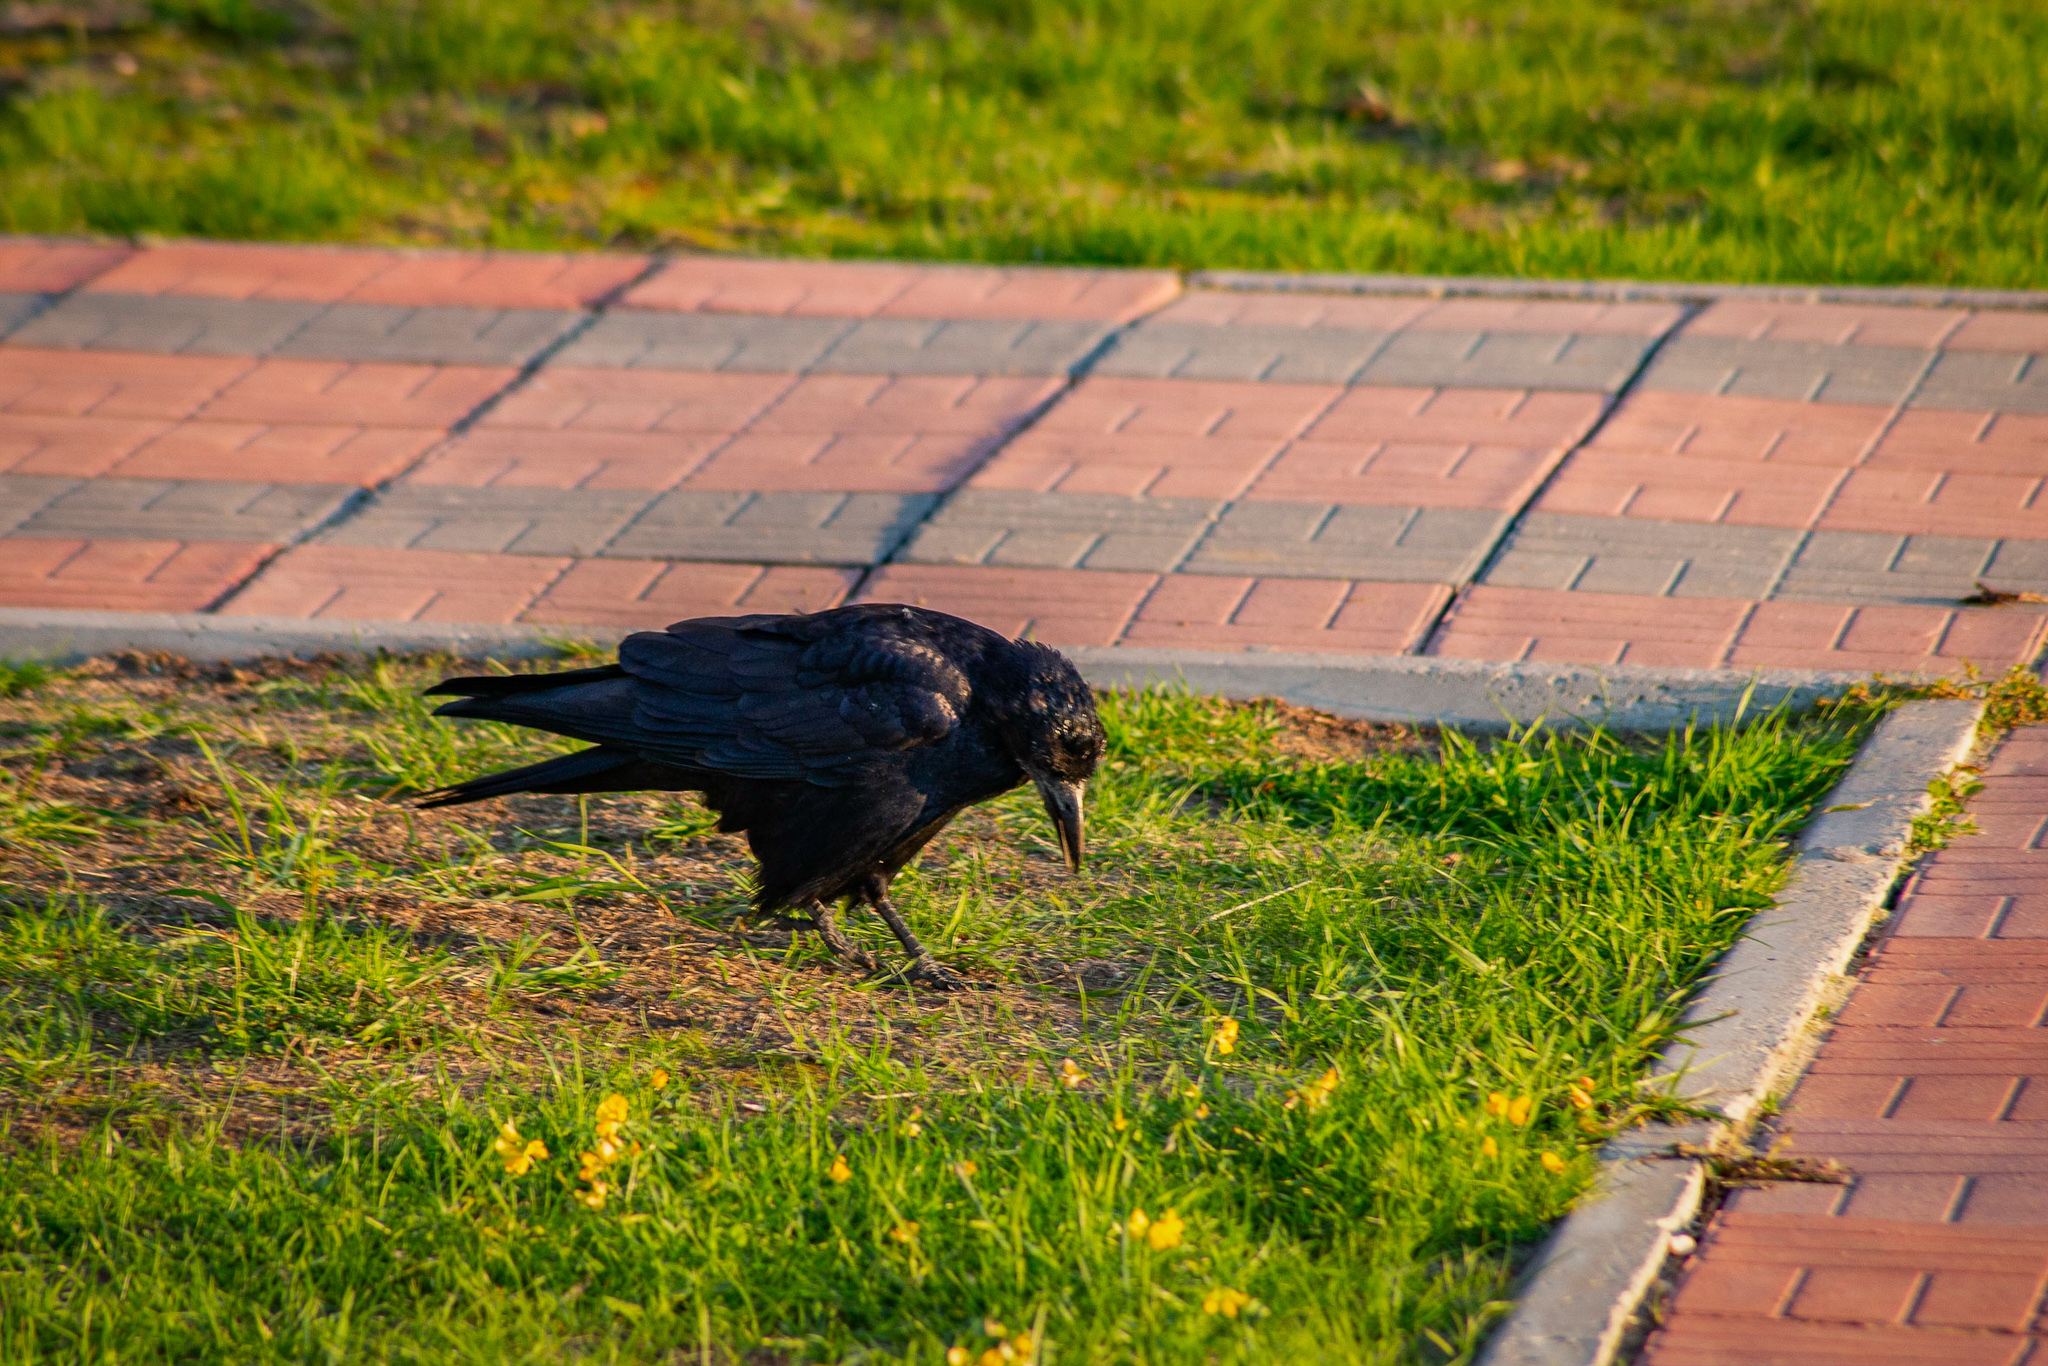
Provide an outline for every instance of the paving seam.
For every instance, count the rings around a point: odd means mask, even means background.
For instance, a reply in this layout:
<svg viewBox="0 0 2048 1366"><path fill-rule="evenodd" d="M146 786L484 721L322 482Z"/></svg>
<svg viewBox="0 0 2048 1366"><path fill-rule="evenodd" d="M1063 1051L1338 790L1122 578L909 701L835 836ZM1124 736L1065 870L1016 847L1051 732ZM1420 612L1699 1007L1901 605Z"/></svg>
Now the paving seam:
<svg viewBox="0 0 2048 1366"><path fill-rule="evenodd" d="M259 579L278 558L327 531L345 523L475 425L509 395L525 385L559 352L590 329L627 291L652 277L668 264L669 255L653 255L637 275L613 287L584 308L582 320L526 360L503 386L483 399L454 422L405 467L357 493L319 523L302 529L297 535L262 559L251 572L210 601L203 611L218 614ZM566 566L531 600L535 602L555 585L570 566Z"/></svg>
<svg viewBox="0 0 2048 1366"><path fill-rule="evenodd" d="M1181 274L1181 287L1174 295L1141 314L1112 327L1087 354L1069 366L1058 387L1027 414L954 482L878 563L858 567L859 575L848 588L843 601L856 601L880 569L902 562L897 559L961 489L1078 387L1123 336L1169 306L1185 293L1186 275ZM1119 634L1130 625L1128 619L1119 629Z"/></svg>
<svg viewBox="0 0 2048 1366"><path fill-rule="evenodd" d="M1451 584L1452 592L1436 615L1418 635L1415 643L1407 653L1422 654L1470 588L1481 583L1494 567L1526 517L1575 456L1587 447L1622 408L1666 344L1704 309L1704 305L1686 303L1678 318L1646 347L1636 366L1588 429L1578 437L1550 467L1523 500L1510 513L1479 560L1478 565L1462 584Z"/></svg>
<svg viewBox="0 0 2048 1366"><path fill-rule="evenodd" d="M39 301L34 308L0 336L10 335L75 294L81 291L94 280L128 259L124 257L108 263L90 274L75 281L65 289L52 292L35 290L32 296ZM88 245L93 239L72 239L46 238L45 241L76 241ZM137 250L130 242L129 247L131 255Z"/></svg>
<svg viewBox="0 0 2048 1366"><path fill-rule="evenodd" d="M1609 1366L1671 1254L1669 1241L1693 1220L1705 1191L1705 1163L1671 1157L1675 1143L1706 1147L1738 1141L1811 1042L1811 1021L1853 959L1911 861L1907 849L1913 819L1928 808L1928 786L1970 755L1984 703L1969 700L1906 703L1883 720L1848 771L1818 804L1820 813L1801 836L1791 875L1771 906L1753 916L1690 1002L1681 1027L1692 1026L1658 1057L1659 1080L1704 1116L1684 1125L1652 1125L1617 1135L1601 1149L1601 1194L1573 1208L1542 1243L1516 1289L1515 1308L1491 1336L1478 1358L1479 1366Z"/></svg>

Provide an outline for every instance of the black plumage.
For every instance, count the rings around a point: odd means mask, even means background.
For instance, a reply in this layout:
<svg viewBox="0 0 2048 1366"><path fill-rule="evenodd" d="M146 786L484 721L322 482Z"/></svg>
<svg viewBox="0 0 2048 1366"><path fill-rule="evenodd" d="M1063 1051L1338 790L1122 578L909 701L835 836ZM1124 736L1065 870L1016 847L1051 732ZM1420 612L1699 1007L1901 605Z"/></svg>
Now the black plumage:
<svg viewBox="0 0 2048 1366"><path fill-rule="evenodd" d="M809 614L697 619L625 638L616 665L551 674L457 678L436 685L428 695L457 695L435 714L509 722L589 741L595 748L428 792L423 806L448 806L521 792L576 793L654 790L698 791L720 816L719 830L745 833L761 868L754 904L763 911L811 908L808 920L834 953L861 959L835 925L834 903L871 905L913 957L912 976L947 986L957 981L935 963L888 901L888 883L960 810L1031 780L1038 786L1070 866L1078 867L1082 852L1082 793L1102 754L1104 734L1091 691L1070 662L1052 647L1009 639L966 620L910 605L864 604Z"/></svg>

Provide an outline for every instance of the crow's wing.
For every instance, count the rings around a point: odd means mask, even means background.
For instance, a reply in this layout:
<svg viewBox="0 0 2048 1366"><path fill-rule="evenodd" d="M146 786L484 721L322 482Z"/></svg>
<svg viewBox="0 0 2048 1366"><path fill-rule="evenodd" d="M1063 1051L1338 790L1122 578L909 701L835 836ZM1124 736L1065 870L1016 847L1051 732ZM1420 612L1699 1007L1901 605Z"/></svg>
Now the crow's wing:
<svg viewBox="0 0 2048 1366"><path fill-rule="evenodd" d="M951 732L969 701L970 681L926 624L906 613L894 616L751 617L695 620L629 636L620 647L620 665L632 681L632 735L618 737L650 757L747 778L799 779L834 787L879 755L933 743Z"/></svg>

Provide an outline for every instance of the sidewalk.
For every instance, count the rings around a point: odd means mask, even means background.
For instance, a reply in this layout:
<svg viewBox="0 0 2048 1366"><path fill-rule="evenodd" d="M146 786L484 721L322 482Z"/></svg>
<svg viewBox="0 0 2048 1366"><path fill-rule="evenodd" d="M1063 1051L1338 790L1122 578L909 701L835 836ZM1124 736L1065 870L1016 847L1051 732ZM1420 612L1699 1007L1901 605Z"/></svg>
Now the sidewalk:
<svg viewBox="0 0 2048 1366"><path fill-rule="evenodd" d="M1941 673L2032 659L2042 640L2042 604L1965 605L1980 580L2007 592L2048 593L2048 312L1723 301L1708 306L1189 289L1167 272L390 251L189 243L145 249L0 238L0 607L105 609L340 620L642 627L709 612L802 610L862 599L918 601L1059 644L1673 666Z"/></svg>
<svg viewBox="0 0 2048 1366"><path fill-rule="evenodd" d="M2048 989L2048 726L2014 732L1997 752L1969 809L1980 830L1925 860L1906 888L1889 930L1779 1120L1781 1155L1835 1160L1852 1174L1847 1185L1788 1183L1737 1191L1718 1215L1678 1287L1671 1311L1641 1358L1646 1366L1843 1364L1961 1366L2038 1362L2048 1331Z"/></svg>

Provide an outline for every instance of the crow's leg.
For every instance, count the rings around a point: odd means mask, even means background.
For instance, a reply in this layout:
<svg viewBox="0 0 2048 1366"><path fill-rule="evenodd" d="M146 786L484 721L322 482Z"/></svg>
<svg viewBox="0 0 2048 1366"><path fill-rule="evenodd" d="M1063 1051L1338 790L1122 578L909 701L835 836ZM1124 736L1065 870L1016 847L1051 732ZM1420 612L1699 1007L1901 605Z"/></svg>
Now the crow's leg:
<svg viewBox="0 0 2048 1366"><path fill-rule="evenodd" d="M836 908L829 902L816 901L811 904L812 914L808 916L784 916L778 918L777 926L792 931L792 948L796 947L794 935L805 929L815 930L831 957L848 961L873 972L881 966L875 956L855 946L839 927Z"/></svg>
<svg viewBox="0 0 2048 1366"><path fill-rule="evenodd" d="M921 943L890 902L885 893L877 887L870 886L860 894L882 919L906 950L912 955L913 961L906 974L908 980L947 990L963 989L968 985L966 981L938 963Z"/></svg>

